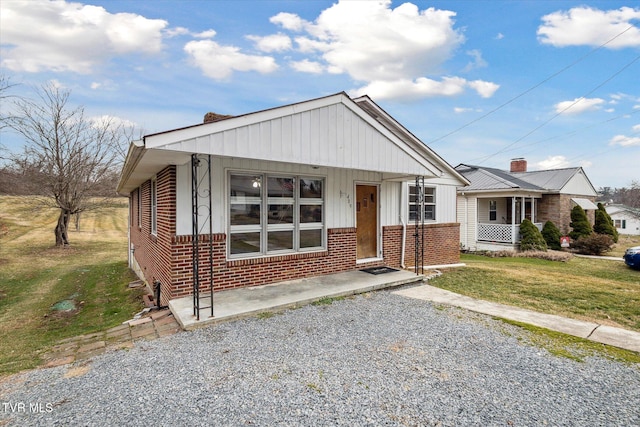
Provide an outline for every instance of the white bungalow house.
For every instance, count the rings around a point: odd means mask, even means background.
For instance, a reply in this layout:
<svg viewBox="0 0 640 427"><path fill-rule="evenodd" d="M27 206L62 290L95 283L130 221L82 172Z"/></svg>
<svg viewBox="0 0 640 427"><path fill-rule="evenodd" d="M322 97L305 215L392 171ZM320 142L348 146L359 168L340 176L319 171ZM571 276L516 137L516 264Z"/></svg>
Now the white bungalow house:
<svg viewBox="0 0 640 427"><path fill-rule="evenodd" d="M402 268L416 265L415 253L420 253L422 266L459 263L459 225L456 221L456 188L469 183L463 176L366 96L352 99L343 93L233 117L217 116L215 121L150 135L132 143L116 191L130 198L129 261L131 268L148 283L159 283L163 302L197 292L194 283L198 282L199 290L222 290L379 266ZM416 238L424 251L415 252Z"/></svg>
<svg viewBox="0 0 640 427"><path fill-rule="evenodd" d="M595 211L598 207L593 203L597 194L582 167L528 172L526 159L513 159L509 171L479 166L461 164L454 168L472 183L468 186L458 189L457 205L458 221L461 225L461 248L469 250L514 250L518 248L520 237L519 225L526 217L540 229L546 221L552 221L564 236L570 232L570 213L573 206L578 205L584 209L591 223L595 222Z"/></svg>
<svg viewBox="0 0 640 427"><path fill-rule="evenodd" d="M619 234L628 235L640 235L640 209L632 208L631 207L619 204L610 204L605 206L606 211L612 219Z"/></svg>

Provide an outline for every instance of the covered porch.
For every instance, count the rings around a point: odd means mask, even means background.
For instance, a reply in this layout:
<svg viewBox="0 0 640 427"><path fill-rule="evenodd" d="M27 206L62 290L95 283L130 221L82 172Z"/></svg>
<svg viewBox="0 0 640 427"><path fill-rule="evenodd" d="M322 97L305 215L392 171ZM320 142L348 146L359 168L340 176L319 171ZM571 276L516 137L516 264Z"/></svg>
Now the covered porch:
<svg viewBox="0 0 640 427"><path fill-rule="evenodd" d="M504 244L514 247L520 242L520 225L524 219L528 219L541 230L543 225L542 222L537 222L538 218L537 210L540 196L522 195L514 195L512 196L498 197L494 196L490 197L478 197L477 202L477 234L476 239L478 243L483 242L491 244Z"/></svg>

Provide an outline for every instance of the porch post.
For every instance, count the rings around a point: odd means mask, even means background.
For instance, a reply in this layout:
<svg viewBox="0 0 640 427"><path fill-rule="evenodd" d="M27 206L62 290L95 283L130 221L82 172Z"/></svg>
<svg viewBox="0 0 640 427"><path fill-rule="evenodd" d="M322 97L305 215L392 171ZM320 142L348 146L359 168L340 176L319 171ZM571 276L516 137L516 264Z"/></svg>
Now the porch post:
<svg viewBox="0 0 640 427"><path fill-rule="evenodd" d="M526 200L524 196L522 196L521 199L521 224L525 217L526 205L525 200Z"/></svg>
<svg viewBox="0 0 640 427"><path fill-rule="evenodd" d="M535 225L535 199L532 195L531 200L531 220Z"/></svg>
<svg viewBox="0 0 640 427"><path fill-rule="evenodd" d="M516 237L515 218L515 212L516 214L515 207L516 206L515 201L516 199L514 195L512 198L512 234L512 244L514 244L515 246L516 241Z"/></svg>

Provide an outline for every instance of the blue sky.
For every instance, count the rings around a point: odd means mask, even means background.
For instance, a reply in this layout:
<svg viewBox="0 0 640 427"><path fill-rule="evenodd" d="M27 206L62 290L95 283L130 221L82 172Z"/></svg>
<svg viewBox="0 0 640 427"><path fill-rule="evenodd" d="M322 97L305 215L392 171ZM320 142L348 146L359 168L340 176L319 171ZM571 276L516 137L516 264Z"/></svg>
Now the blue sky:
<svg viewBox="0 0 640 427"><path fill-rule="evenodd" d="M12 94L33 97L33 88L51 81L71 90L73 104L84 105L89 116L110 116L133 123L147 134L200 123L206 111L237 115L344 91L353 96L366 94L452 165L463 163L508 169L510 158L526 157L530 170L583 166L595 187L624 187L640 177L640 3L636 1L392 1L168 1L78 1L3 0L0 4L0 72L13 83ZM1 144L15 150L21 144L16 135L3 131Z"/></svg>

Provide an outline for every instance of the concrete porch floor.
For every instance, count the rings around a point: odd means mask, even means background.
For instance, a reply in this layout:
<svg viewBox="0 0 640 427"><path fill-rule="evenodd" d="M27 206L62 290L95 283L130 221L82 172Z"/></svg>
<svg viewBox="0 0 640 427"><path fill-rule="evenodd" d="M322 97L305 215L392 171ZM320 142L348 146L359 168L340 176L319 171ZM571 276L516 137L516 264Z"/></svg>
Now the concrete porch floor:
<svg viewBox="0 0 640 427"><path fill-rule="evenodd" d="M181 327L186 330L190 330L222 321L232 320L268 311L273 311L305 305L326 298L352 295L422 281L425 276L406 271L401 270L377 275L359 271L352 271L295 280L260 286L234 289L214 293L214 317L210 317L210 309L201 309L199 322L193 314L193 297L189 296L169 301L169 308ZM209 306L209 298L202 299L202 306Z"/></svg>

